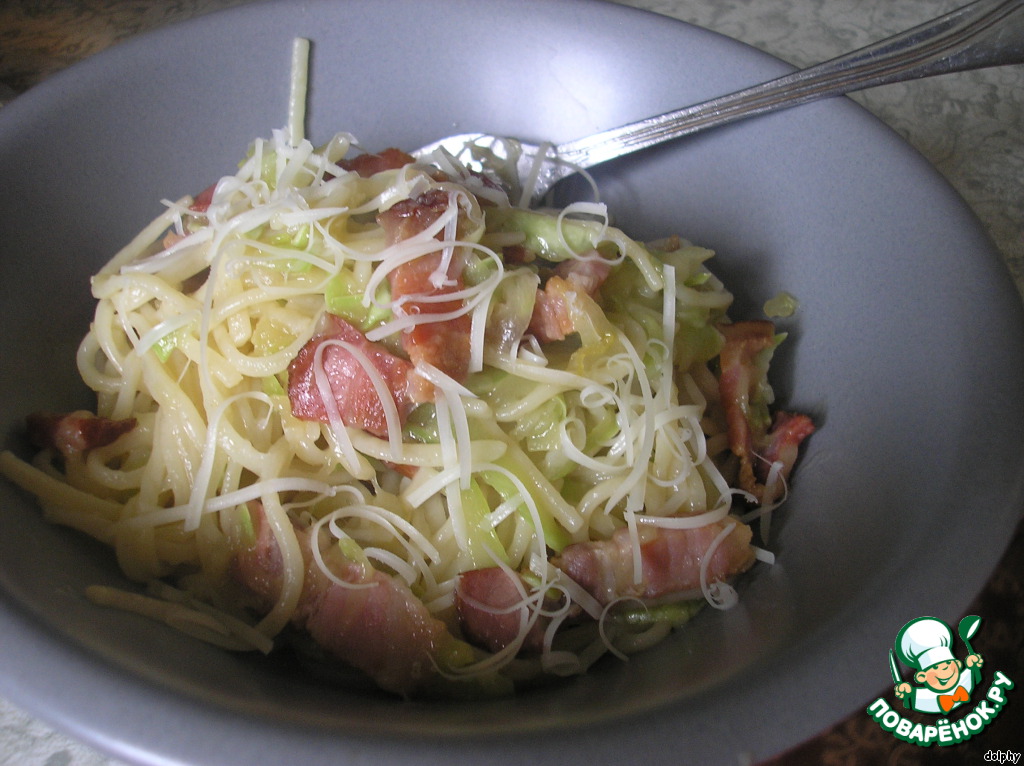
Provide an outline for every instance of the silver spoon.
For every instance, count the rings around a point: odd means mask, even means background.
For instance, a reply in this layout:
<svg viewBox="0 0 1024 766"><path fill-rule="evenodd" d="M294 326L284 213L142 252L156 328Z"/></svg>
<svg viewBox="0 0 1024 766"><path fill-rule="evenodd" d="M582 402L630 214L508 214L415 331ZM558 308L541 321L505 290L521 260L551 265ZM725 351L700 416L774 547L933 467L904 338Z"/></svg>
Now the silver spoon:
<svg viewBox="0 0 1024 766"><path fill-rule="evenodd" d="M978 0L938 18L845 55L735 93L561 144L530 144L520 140L477 133L454 135L432 143L412 153L420 159L442 148L455 156L471 151L473 147L485 147L515 165L520 204L537 203L555 183L579 170L664 142L750 117L829 97L881 85L943 74L1024 62L1024 0Z"/></svg>

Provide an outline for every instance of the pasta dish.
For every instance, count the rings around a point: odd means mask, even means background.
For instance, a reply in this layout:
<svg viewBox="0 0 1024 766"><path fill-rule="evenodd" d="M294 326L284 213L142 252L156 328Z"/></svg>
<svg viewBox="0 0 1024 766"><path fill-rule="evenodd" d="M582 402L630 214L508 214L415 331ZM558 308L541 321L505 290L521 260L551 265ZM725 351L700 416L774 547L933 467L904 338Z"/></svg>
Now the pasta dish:
<svg viewBox="0 0 1024 766"><path fill-rule="evenodd" d="M96 314L76 356L82 379L96 394L96 411L31 415L27 426L39 453L28 461L3 452L0 470L36 497L52 521L80 530L112 547L122 571L145 590L88 589L95 602L141 612L227 649L269 652L277 643L301 646L367 674L380 688L403 696L501 694L537 679L581 673L606 654L624 656L655 644L706 606L727 609L737 596L729 581L772 554L754 542L753 520L764 519L783 499L799 445L815 428L805 415L773 411L767 364L781 337L769 319L730 321L731 295L705 265L713 253L676 237L643 245L612 225L604 205L587 202L552 211L516 207L480 149L484 171L444 151L418 160L396 149L371 154L344 132L318 147L283 130L253 143L238 169L194 197L175 201L92 278Z"/></svg>

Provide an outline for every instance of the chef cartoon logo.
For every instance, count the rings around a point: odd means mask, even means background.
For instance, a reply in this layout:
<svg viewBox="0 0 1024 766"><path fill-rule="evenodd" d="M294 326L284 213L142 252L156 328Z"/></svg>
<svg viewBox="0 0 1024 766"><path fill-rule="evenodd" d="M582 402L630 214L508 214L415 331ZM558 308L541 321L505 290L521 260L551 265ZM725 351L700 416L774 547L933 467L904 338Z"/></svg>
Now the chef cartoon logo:
<svg viewBox="0 0 1024 766"><path fill-rule="evenodd" d="M960 621L959 632L969 654L962 660L954 656L953 630L945 623L932 617L921 617L906 624L898 634L895 643L895 655L890 650L890 660L896 697L903 700L906 706L918 712L936 714L945 714L970 701L971 693L979 680L983 658L971 649L969 641L980 625L980 617L969 616ZM913 684L902 679L895 661L897 656L903 664L914 669Z"/></svg>
<svg viewBox="0 0 1024 766"><path fill-rule="evenodd" d="M923 746L958 744L976 735L995 719L1007 701L1007 692L1014 687L1013 680L997 670L987 691L982 686L983 657L973 650L970 642L979 629L982 618L972 615L963 618L958 625L957 634L964 648L960 650L949 625L933 617L922 617L909 621L898 633L893 648L889 652L889 661L896 699L901 701L904 708L927 715L926 720L905 717L882 697L875 700L866 710L882 728L902 740ZM910 677L904 679L900 663L912 670Z"/></svg>

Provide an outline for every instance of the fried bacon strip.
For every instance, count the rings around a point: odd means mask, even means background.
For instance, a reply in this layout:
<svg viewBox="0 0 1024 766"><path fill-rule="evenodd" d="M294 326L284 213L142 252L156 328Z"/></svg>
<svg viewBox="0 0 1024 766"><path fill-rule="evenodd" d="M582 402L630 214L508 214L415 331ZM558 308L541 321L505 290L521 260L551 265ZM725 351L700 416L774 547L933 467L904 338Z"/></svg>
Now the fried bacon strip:
<svg viewBox="0 0 1024 766"><path fill-rule="evenodd" d="M575 331L570 305L578 292L594 297L610 272L611 267L607 261L599 258L568 259L560 263L546 282L543 289L538 289L528 329L541 343L562 340Z"/></svg>
<svg viewBox="0 0 1024 766"><path fill-rule="evenodd" d="M642 576L638 583L634 576L634 547L628 529L622 528L616 531L609 540L575 543L567 547L551 562L561 569L604 606L622 597L650 600L701 589L701 566L715 539L730 522L722 521L700 527L683 529L655 528L642 530L643 537L639 546ZM746 525L737 522L733 528L713 551L707 563L706 576L708 583L726 580L748 570L756 559L751 543L752 533Z"/></svg>
<svg viewBox="0 0 1024 766"><path fill-rule="evenodd" d="M530 590L522 581L516 582L511 575L499 567L489 567L461 573L455 591L455 603L460 625L468 641L494 652L503 650L519 638L522 624L530 618L529 609L523 602L523 593ZM543 647L544 631L550 619L539 616L524 637L520 651L539 653Z"/></svg>
<svg viewBox="0 0 1024 766"><path fill-rule="evenodd" d="M425 363L432 365L459 382L465 380L469 368L471 319L467 312L444 320L430 317L456 312L463 308L465 302L458 296L446 301L444 297L464 290L462 259L455 254L444 269L443 253L439 250L398 265L388 274L392 301L397 315L417 315L425 318L403 332L401 340L403 349L415 366ZM415 236L433 224L448 210L450 203L448 192L442 189L432 189L417 197L400 201L378 216L388 244L393 245ZM418 401L432 400L432 387L424 381L424 385L414 389L413 396Z"/></svg>
<svg viewBox="0 0 1024 766"><path fill-rule="evenodd" d="M70 413L62 414L39 412L27 416L26 421L28 435L33 444L41 449L53 449L66 456L109 445L134 428L137 422L135 418L120 419L116 420L98 416L86 411L75 411Z"/></svg>
<svg viewBox="0 0 1024 766"><path fill-rule="evenodd" d="M380 376L393 400L402 424L414 405L410 394L412 366L409 362L391 353L380 344L371 343L360 331L341 318L328 314L326 330L309 341L289 365L288 393L293 415L299 419L329 422L329 415L316 380L316 361L318 349L322 348L320 360L341 419L345 425L362 429L384 439L388 436L385 408L380 395L356 354L364 356Z"/></svg>
<svg viewBox="0 0 1024 766"><path fill-rule="evenodd" d="M772 464L777 461L781 464L781 475L784 480L788 477L796 460L799 444L816 430L813 422L807 415L778 411L772 424L761 421L754 413L753 403L765 373L759 357L775 345L775 327L766 319L718 325L725 339L720 355L719 389L727 425L730 450L740 459L739 486L763 503L775 498L765 498L766 489L763 483Z"/></svg>
<svg viewBox="0 0 1024 766"><path fill-rule="evenodd" d="M429 681L436 673L434 659L456 640L444 624L433 616L403 581L346 557L338 546L329 544L323 539L314 539L313 530L293 523L305 564L303 586L292 622L297 628L307 631L313 640L331 656L366 673L383 689L406 696ZM274 605L282 586L283 566L280 551L261 505L255 501L249 503L255 538L251 545L237 552L231 565L235 579L253 595L258 608L267 611ZM337 584L325 574L312 556L313 545L319 546L325 565L337 577L352 587Z"/></svg>
<svg viewBox="0 0 1024 766"><path fill-rule="evenodd" d="M416 160L412 156L399 149L390 147L377 154L361 154L354 157L341 160L338 164L343 169L357 173L360 177L367 178L382 171L399 169Z"/></svg>

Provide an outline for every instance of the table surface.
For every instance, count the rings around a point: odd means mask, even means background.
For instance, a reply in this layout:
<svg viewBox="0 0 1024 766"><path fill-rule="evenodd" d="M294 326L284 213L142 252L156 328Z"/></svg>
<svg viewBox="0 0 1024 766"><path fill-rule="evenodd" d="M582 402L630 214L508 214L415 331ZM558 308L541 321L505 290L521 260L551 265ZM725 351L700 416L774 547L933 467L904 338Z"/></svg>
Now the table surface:
<svg viewBox="0 0 1024 766"><path fill-rule="evenodd" d="M949 75L875 89L851 96L904 137L937 168L976 213L1004 258L1021 293L1024 287L1024 65ZM817 63L953 10L966 0L867 0L619 0L622 4L653 11L726 34L800 67ZM242 0L6 0L0 7L0 103L7 88L19 93L43 81L48 76L129 37L165 25L246 2ZM770 766L794 766L798 764L939 764L986 763L999 750L1020 754L1024 747L1024 705L1010 705L984 735L958 747L926 749L904 743L885 733L865 714L854 715L771 762ZM1001 564L968 612L985 618L987 642L976 642L987 663L1013 676L1024 664L1024 537L1019 529ZM0 766L118 766L116 761L66 737L0 698Z"/></svg>

